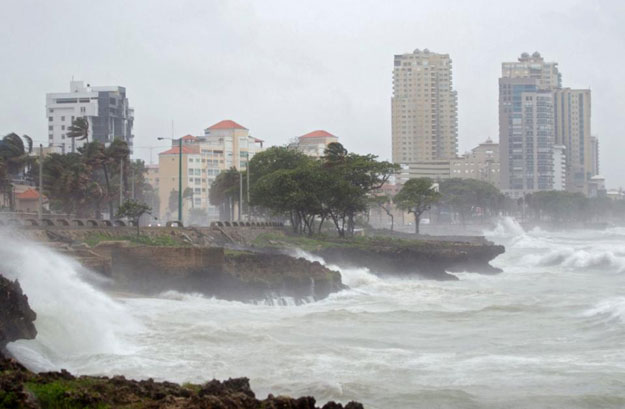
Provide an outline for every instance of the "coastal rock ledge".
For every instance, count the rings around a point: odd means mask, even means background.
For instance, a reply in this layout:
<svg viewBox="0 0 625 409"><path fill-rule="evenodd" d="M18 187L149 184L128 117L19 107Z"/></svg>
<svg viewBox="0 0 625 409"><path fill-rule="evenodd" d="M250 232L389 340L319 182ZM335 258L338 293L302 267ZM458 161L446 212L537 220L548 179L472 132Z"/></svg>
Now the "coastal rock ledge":
<svg viewBox="0 0 625 409"><path fill-rule="evenodd" d="M203 384L188 384L180 385L169 382L157 382L152 379L138 381L126 379L122 376L108 377L84 376L76 377L64 370L57 372L34 373L9 357L5 349L7 343L23 338L32 339L37 333L33 322L36 317L18 283L9 280L0 275L0 408L29 409L61 408L136 409L148 408L153 409L364 409L361 403L350 402L345 405L333 402L329 402L319 408L313 397L294 398L269 395L265 400L258 400L251 389L247 378L229 379L225 381L212 380Z"/></svg>
<svg viewBox="0 0 625 409"><path fill-rule="evenodd" d="M398 242L373 241L363 246L348 246L330 245L312 252L322 257L329 263L347 267L366 267L377 274L408 275L414 274L428 279L443 280L457 280L456 276L448 273L455 272L472 272L484 274L494 274L499 273L503 270L490 265L490 261L506 251L503 246L487 242L476 244L472 243L445 241L424 241L412 241L406 244Z"/></svg>
<svg viewBox="0 0 625 409"><path fill-rule="evenodd" d="M11 281L0 275L0 352L3 352L7 343L21 339L34 339L38 333L33 323L36 318L36 314L30 307L28 303L28 297L24 295L18 281Z"/></svg>

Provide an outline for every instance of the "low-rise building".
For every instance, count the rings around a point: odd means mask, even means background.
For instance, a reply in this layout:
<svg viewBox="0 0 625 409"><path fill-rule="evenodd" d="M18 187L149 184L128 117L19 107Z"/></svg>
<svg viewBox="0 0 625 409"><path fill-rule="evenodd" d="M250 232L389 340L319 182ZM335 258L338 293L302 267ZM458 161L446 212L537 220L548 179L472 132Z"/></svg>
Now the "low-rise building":
<svg viewBox="0 0 625 409"><path fill-rule="evenodd" d="M489 183L499 188L500 174L499 144L494 142L490 139L487 140L459 158L450 161L450 178L474 179L484 181Z"/></svg>
<svg viewBox="0 0 625 409"><path fill-rule="evenodd" d="M324 130L316 130L297 137L295 141L289 145L291 148L296 149L309 156L319 158L323 156L326 148L329 144L338 142L338 137Z"/></svg>
<svg viewBox="0 0 625 409"><path fill-rule="evenodd" d="M472 179L481 180L492 184L499 188L500 172L499 149L498 144L488 139L464 155L450 160L439 160L421 161L412 163L402 164L399 179L402 183L409 179L427 177L437 181L451 178Z"/></svg>
<svg viewBox="0 0 625 409"><path fill-rule="evenodd" d="M220 210L209 204L209 194L211 185L219 173L230 168L234 168L240 171L246 170L249 162L254 155L263 149L263 141L250 135L248 129L231 120L223 120L207 128L202 136L186 135L182 137L183 151L183 194L188 187L191 193L183 201L183 214L185 218L191 208L204 209L207 213L207 220L218 220ZM172 189L178 191L178 175L177 160L179 140L177 139L172 142L172 148L160 154L159 159L158 180L161 214L161 219L168 218L176 218L177 214L168 213L169 199Z"/></svg>

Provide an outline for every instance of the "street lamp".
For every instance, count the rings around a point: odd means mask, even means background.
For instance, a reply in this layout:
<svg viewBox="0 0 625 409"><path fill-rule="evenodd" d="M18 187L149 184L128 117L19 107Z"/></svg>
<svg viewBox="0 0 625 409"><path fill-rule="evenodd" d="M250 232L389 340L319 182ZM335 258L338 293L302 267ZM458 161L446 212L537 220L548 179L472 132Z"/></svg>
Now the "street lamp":
<svg viewBox="0 0 625 409"><path fill-rule="evenodd" d="M179 146L179 170L178 174L179 184L178 206L179 204L178 213L178 220L181 225L182 223L182 146L182 142L183 142L182 138L178 138ZM175 141L175 138L170 138L158 137L157 140L170 140Z"/></svg>

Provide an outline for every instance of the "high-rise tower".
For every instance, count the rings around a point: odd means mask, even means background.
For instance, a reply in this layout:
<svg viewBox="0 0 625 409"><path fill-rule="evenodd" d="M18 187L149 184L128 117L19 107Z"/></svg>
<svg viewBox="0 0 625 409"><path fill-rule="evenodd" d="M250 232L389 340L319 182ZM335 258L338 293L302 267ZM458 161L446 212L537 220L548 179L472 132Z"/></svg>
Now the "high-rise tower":
<svg viewBox="0 0 625 409"><path fill-rule="evenodd" d="M426 49L422 51L418 49L411 53L394 56L392 111L392 158L394 163L408 164L418 162L452 159L456 157L458 132L457 127L457 94L452 85L452 62L448 54L437 54Z"/></svg>

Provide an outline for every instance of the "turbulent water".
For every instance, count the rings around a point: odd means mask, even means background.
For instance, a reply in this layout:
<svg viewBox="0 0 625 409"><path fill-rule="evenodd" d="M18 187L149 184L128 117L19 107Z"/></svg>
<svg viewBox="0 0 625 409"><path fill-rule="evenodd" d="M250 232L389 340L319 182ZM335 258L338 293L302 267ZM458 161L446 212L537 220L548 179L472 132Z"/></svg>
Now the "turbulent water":
<svg viewBox="0 0 625 409"><path fill-rule="evenodd" d="M511 220L503 220L487 237L506 246L507 252L493 262L505 272L495 276L461 273L459 282L380 278L366 270L341 270L344 282L352 288L320 302L298 305L250 305L170 292L155 298L111 297L95 289L89 282L94 279L68 259L32 245L16 245L0 249L0 267L11 276L19 278L37 314L38 339L13 343L9 349L32 369L67 369L80 374L123 374L130 377L198 382L212 378L248 376L258 397L266 394L313 395L319 400L360 401L370 408L625 408L625 229L553 233L536 230L525 232Z"/></svg>

